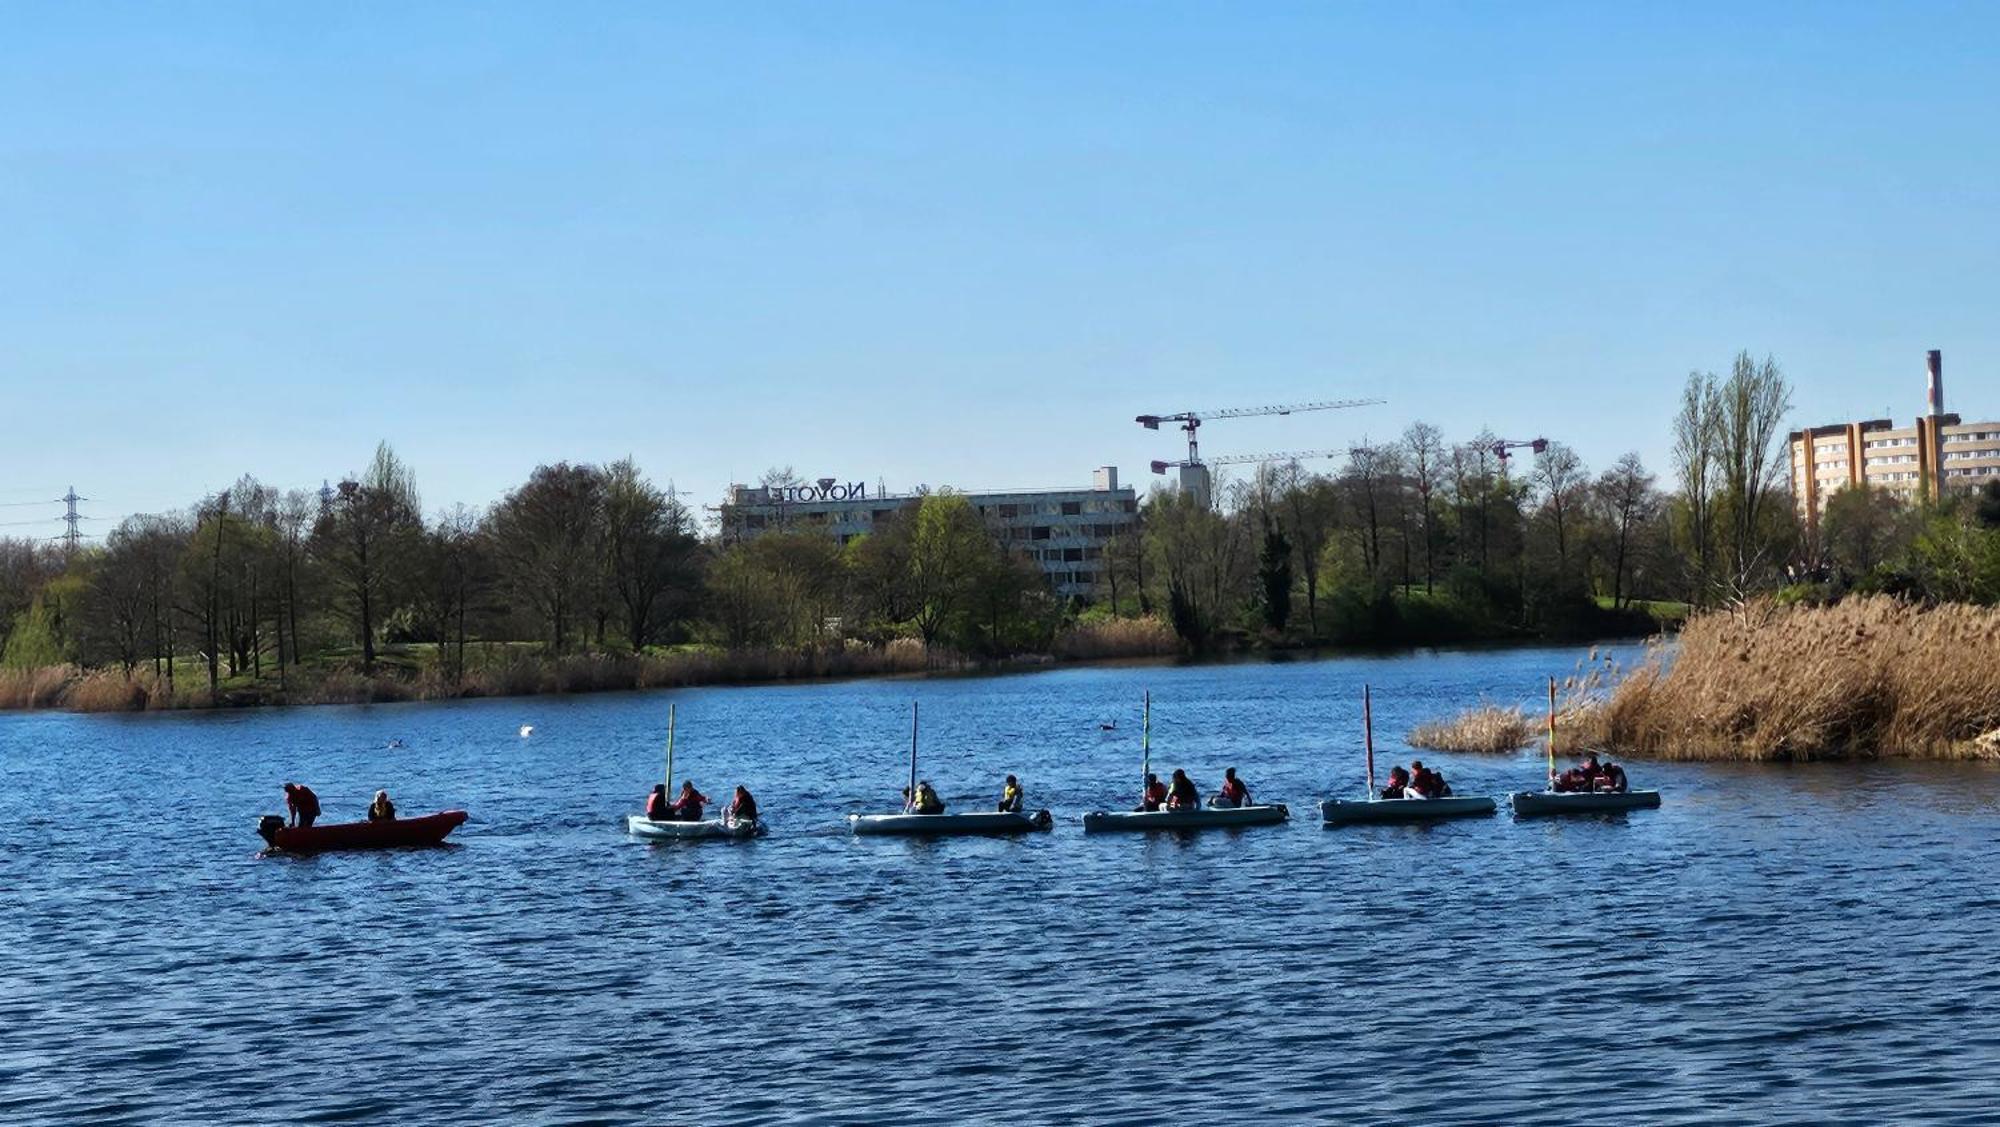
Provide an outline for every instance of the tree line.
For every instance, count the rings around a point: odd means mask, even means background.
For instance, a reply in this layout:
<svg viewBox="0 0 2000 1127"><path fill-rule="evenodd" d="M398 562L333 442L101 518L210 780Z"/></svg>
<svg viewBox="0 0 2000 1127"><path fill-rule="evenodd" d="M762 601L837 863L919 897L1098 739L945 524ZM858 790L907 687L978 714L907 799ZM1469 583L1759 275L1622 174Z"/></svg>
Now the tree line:
<svg viewBox="0 0 2000 1127"><path fill-rule="evenodd" d="M1484 432L1455 441L1420 421L1389 442L1363 442L1325 473L1294 461L1218 487L1219 505L1158 488L1144 500L1136 527L1096 549L1094 596L1059 600L1035 560L988 525L970 498L944 490L911 498L848 544L798 525L738 540L702 534L689 510L630 461L546 464L484 511L459 505L425 514L412 472L385 443L365 469L326 491L276 490L248 476L183 511L128 517L97 546L67 556L46 544L0 539L0 666L115 668L216 691L229 681L276 685L335 669L408 673L418 665L452 682L482 653L637 652L688 645L729 648L885 645L900 638L979 659L1052 652L1070 635L1122 619L1160 620L1193 652L1250 645L1435 642L1487 637L1581 635L1647 628L1660 602L1704 607L1799 583L1890 590L1926 597L2000 598L2000 490L1987 504L1952 496L1910 506L1863 488L1834 495L1816 537L1800 526L1785 478L1782 425L1791 391L1777 363L1742 354L1725 374L1691 374L1673 422L1672 488L1666 491L1634 453L1594 473L1566 442L1539 443L1532 453Z"/></svg>

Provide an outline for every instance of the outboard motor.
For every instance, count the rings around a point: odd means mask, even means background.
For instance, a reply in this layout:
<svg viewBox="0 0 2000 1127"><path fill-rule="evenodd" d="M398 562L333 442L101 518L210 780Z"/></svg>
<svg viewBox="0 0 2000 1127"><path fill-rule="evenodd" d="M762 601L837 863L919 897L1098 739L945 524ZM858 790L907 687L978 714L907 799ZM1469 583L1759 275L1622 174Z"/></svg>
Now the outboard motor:
<svg viewBox="0 0 2000 1127"><path fill-rule="evenodd" d="M276 834L285 826L285 820L282 816L274 815L265 815L260 817L257 828L258 834L272 847L277 847Z"/></svg>

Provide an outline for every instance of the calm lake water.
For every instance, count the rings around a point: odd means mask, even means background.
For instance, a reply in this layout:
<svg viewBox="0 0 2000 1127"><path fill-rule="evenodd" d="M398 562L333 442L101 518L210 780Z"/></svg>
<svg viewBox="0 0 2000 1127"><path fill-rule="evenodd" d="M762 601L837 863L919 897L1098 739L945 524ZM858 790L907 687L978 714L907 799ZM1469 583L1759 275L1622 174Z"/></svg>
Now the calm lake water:
<svg viewBox="0 0 2000 1127"><path fill-rule="evenodd" d="M1481 700L1533 703L1544 675L1569 673L1582 651L1563 648L1219 666L1073 669L1027 675L196 715L0 716L0 1122L874 1122L1175 1123L1202 1117L1364 1123L1991 1123L2000 1112L1999 966L1992 955L2000 773L1983 766L1890 765L1783 769L1633 764L1634 783L1664 789L1665 808L1624 817L1518 822L1506 815L1428 827L1321 828L1313 804L1360 788L1359 685L1375 685L1379 769L1409 758L1399 739L1413 722ZM1077 815L1133 801L1142 689L1153 691L1155 766L1185 765L1208 790L1234 764L1261 798L1293 805L1289 825L1188 837L1082 836ZM473 819L440 851L261 858L254 816L281 809L283 779L312 783L335 821L360 816L373 790L388 786L406 815L464 806ZM904 775L910 701L923 703L922 770L957 807L987 807L1010 769L1059 817L1056 832L1015 840L852 839L841 815L892 807ZM679 705L676 770L719 798L739 779L760 795L773 833L753 843L638 844L620 829L660 770L667 702ZM1537 787L1541 760L1438 756L1460 794Z"/></svg>

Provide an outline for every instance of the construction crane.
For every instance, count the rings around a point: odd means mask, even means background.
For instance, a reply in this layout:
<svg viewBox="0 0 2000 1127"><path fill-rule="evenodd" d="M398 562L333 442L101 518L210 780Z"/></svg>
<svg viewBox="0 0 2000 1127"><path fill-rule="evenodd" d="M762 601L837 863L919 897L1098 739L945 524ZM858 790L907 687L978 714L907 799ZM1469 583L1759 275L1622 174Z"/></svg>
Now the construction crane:
<svg viewBox="0 0 2000 1127"><path fill-rule="evenodd" d="M1181 490L1196 498L1198 503L1205 506L1209 503L1211 482L1207 465L1201 458L1198 441L1199 428L1205 422L1219 419L1271 415L1287 415L1300 412L1347 408L1384 403L1382 399L1352 399L1298 404L1191 411L1160 415L1139 415L1135 420L1148 429L1158 430L1162 423L1177 423L1187 436L1188 450L1186 459L1178 462L1153 462L1154 473L1164 473L1168 467L1179 467ZM1294 455L1277 455L1233 456L1213 460L1217 464L1281 460Z"/></svg>
<svg viewBox="0 0 2000 1127"><path fill-rule="evenodd" d="M1504 465L1511 456L1509 450L1527 448L1537 455L1542 454L1548 448L1548 440L1541 438L1530 440L1496 440L1490 445L1490 450Z"/></svg>
<svg viewBox="0 0 2000 1127"><path fill-rule="evenodd" d="M1186 461L1165 461L1155 460L1150 463L1153 474L1165 474L1170 468L1183 468L1201 464L1214 465L1283 462L1324 457L1331 458L1343 456L1350 452L1346 450L1324 449L1320 450L1292 451L1252 455L1229 455L1207 459L1205 463Z"/></svg>
<svg viewBox="0 0 2000 1127"><path fill-rule="evenodd" d="M1201 463L1198 444L1198 428L1206 421L1221 419L1269 415L1286 415L1299 412L1347 408L1385 403L1380 399L1353 399L1288 405L1192 411L1161 415L1138 415L1135 420L1146 428L1157 430L1163 422L1178 423L1187 436L1189 453L1185 464L1193 465Z"/></svg>

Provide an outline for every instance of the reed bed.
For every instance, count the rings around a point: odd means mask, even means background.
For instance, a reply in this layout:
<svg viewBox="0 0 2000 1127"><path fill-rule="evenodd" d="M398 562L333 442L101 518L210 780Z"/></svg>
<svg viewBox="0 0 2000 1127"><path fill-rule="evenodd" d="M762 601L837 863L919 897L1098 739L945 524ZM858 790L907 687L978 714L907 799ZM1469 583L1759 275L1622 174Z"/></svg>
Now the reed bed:
<svg viewBox="0 0 2000 1127"><path fill-rule="evenodd" d="M1512 752L1533 743L1537 733L1522 709L1483 704L1446 719L1419 724L1408 733L1405 741L1412 747L1438 751L1493 754Z"/></svg>
<svg viewBox="0 0 2000 1127"><path fill-rule="evenodd" d="M1168 622L1155 616L1118 618L1082 623L1058 637L1054 653L1059 659L1084 661L1123 658L1171 656L1181 651L1181 641Z"/></svg>
<svg viewBox="0 0 2000 1127"><path fill-rule="evenodd" d="M67 686L79 674L75 666L62 665L27 669L0 669L0 708L13 709L27 709L52 707L59 703Z"/></svg>
<svg viewBox="0 0 2000 1127"><path fill-rule="evenodd" d="M1880 757L2000 758L2000 609L1962 605L1920 606L1876 595L1827 606L1782 606L1767 600L1696 616L1688 622L1670 659L1659 652L1620 680L1611 692L1566 718L1571 741L1623 754L1660 758L1792 761Z"/></svg>

